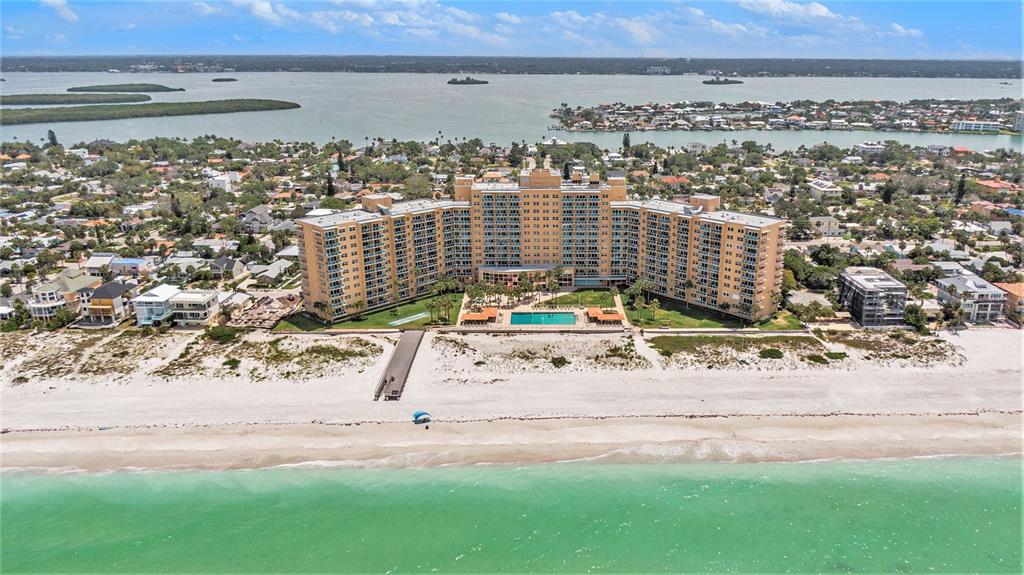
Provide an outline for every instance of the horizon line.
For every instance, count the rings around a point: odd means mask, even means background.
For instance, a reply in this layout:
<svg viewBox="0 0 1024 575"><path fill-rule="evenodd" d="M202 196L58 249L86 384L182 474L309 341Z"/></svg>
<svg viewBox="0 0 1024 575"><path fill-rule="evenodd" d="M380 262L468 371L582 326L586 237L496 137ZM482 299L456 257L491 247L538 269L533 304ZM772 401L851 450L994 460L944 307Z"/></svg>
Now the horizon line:
<svg viewBox="0 0 1024 575"><path fill-rule="evenodd" d="M555 56L473 55L469 54L455 55L387 54L325 54L269 53L254 54L174 53L98 54L10 54L0 57L0 62L9 58L92 58L177 57L230 57L253 58L265 57L328 58L382 57L435 58L483 58L586 60L649 60L660 61L683 60L752 60L775 61L897 61L920 62L1000 62L1024 64L1024 59L1015 59L1011 57L975 58L864 58L840 57L825 58L803 57L744 57L688 56L666 57L632 56Z"/></svg>

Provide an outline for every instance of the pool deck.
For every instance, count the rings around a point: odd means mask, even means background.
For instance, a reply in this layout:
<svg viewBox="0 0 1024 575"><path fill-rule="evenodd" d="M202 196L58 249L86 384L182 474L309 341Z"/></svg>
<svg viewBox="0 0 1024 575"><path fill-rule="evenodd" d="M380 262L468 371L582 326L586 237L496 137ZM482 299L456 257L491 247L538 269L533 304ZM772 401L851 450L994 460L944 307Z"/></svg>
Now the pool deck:
<svg viewBox="0 0 1024 575"><path fill-rule="evenodd" d="M456 326L441 328L442 331L531 333L573 332L598 333L620 332L633 329L626 320L617 325L588 322L586 318L586 308L591 306L558 306L550 308L539 305L553 298L570 293L565 291L554 294L540 294L531 301L510 307L506 305L498 306L496 302L489 302L484 305L499 307L498 316L494 322L463 325L463 315L469 311L468 302L464 302ZM576 320L575 324L511 324L512 312L537 313L574 313ZM615 311L627 317L620 296L615 296Z"/></svg>

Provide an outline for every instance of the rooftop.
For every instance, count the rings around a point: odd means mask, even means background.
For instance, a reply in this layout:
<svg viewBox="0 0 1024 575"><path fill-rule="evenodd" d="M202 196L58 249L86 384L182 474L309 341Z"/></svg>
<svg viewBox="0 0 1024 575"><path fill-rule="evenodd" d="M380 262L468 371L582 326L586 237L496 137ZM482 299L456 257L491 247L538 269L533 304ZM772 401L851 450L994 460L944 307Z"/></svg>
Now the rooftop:
<svg viewBox="0 0 1024 575"><path fill-rule="evenodd" d="M896 289L905 288L905 285L894 278L884 271L877 268L869 267L847 267L842 274L842 275L858 286L867 289Z"/></svg>
<svg viewBox="0 0 1024 575"><path fill-rule="evenodd" d="M962 294L966 292L992 294L1001 294L1005 292L983 279L975 275L960 275L953 277L939 279L936 283L942 288L948 291L947 287L954 286L958 292Z"/></svg>
<svg viewBox="0 0 1024 575"><path fill-rule="evenodd" d="M204 303L217 298L217 291L195 290L185 290L173 295L172 298L175 302L188 303Z"/></svg>
<svg viewBox="0 0 1024 575"><path fill-rule="evenodd" d="M780 218L729 211L716 211L703 214L702 219L723 223L735 223L746 226L761 228L781 223L786 220Z"/></svg>
<svg viewBox="0 0 1024 575"><path fill-rule="evenodd" d="M168 300L181 291L177 286L166 284L161 284L132 299L132 303L145 302L163 302Z"/></svg>

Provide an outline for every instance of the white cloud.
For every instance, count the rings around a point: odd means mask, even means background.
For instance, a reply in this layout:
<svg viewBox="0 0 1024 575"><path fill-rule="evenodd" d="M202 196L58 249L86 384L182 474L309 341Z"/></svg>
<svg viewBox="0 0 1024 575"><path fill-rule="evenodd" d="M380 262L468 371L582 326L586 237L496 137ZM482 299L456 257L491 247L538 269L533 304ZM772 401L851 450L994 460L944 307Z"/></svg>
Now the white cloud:
<svg viewBox="0 0 1024 575"><path fill-rule="evenodd" d="M506 12L499 12L494 15L497 20L510 24L517 25L523 23L523 18L513 14Z"/></svg>
<svg viewBox="0 0 1024 575"><path fill-rule="evenodd" d="M767 36L768 32L765 28L750 24L732 23L728 23L712 18L707 21L707 25L712 31L733 36L748 35L763 37Z"/></svg>
<svg viewBox="0 0 1024 575"><path fill-rule="evenodd" d="M45 37L46 41L50 43L59 44L67 43L68 39L64 34L58 33L50 34Z"/></svg>
<svg viewBox="0 0 1024 575"><path fill-rule="evenodd" d="M60 19L70 22L75 22L79 20L78 16L68 5L66 0L39 0L40 4L53 9Z"/></svg>
<svg viewBox="0 0 1024 575"><path fill-rule="evenodd" d="M278 3L275 8L277 14L285 18L292 19L298 19L303 16L297 11L290 8L283 4Z"/></svg>
<svg viewBox="0 0 1024 575"><path fill-rule="evenodd" d="M336 11L315 11L309 14L309 20L313 25L328 31L333 34L340 33L343 23L355 24L364 27L370 27L374 22L373 17L364 13L359 13L348 10L340 10Z"/></svg>
<svg viewBox="0 0 1024 575"><path fill-rule="evenodd" d="M445 13L453 17L453 18L467 22L477 22L481 17L477 14L453 7L445 7L444 9Z"/></svg>
<svg viewBox="0 0 1024 575"><path fill-rule="evenodd" d="M629 35L634 43L645 46L653 43L657 35L657 31L652 22L642 17L636 17L632 18L618 18L615 22L625 30Z"/></svg>
<svg viewBox="0 0 1024 575"><path fill-rule="evenodd" d="M901 25L895 22L891 22L889 30L890 35L903 38L921 38L925 34L920 29L908 28Z"/></svg>
<svg viewBox="0 0 1024 575"><path fill-rule="evenodd" d="M691 16L698 17L702 17L706 14L704 11L698 8L691 7L687 7L686 10Z"/></svg>
<svg viewBox="0 0 1024 575"><path fill-rule="evenodd" d="M246 8L252 16L274 25L283 25L289 20L295 20L301 18L301 14L285 5L279 2L275 7L269 0L233 0L234 5Z"/></svg>
<svg viewBox="0 0 1024 575"><path fill-rule="evenodd" d="M566 41L579 43L586 44L590 44L592 43L591 39L587 38L576 32L571 30L566 29L562 31L561 37Z"/></svg>
<svg viewBox="0 0 1024 575"><path fill-rule="evenodd" d="M580 27L586 25L591 25L596 24L604 20L603 14L597 13L591 16L585 16L574 10L569 10L565 11L556 11L549 14L554 23L572 27Z"/></svg>
<svg viewBox="0 0 1024 575"><path fill-rule="evenodd" d="M507 44L508 40L504 37L493 33L484 31L475 26L458 22L448 22L442 25L449 31L460 36L480 41L495 46L501 46Z"/></svg>
<svg viewBox="0 0 1024 575"><path fill-rule="evenodd" d="M425 40L436 40L439 36L438 31L422 28L410 28L403 31L407 34L414 37Z"/></svg>
<svg viewBox="0 0 1024 575"><path fill-rule="evenodd" d="M130 31L136 29L137 25L132 22L129 23L121 24L114 27L112 30L116 32L125 31Z"/></svg>
<svg viewBox="0 0 1024 575"><path fill-rule="evenodd" d="M382 3L378 0L330 0L332 4L345 7L350 7L364 9L370 9L379 7Z"/></svg>
<svg viewBox="0 0 1024 575"><path fill-rule="evenodd" d="M21 40L24 36L25 30L20 28L16 28L12 26L3 26L4 35L4 39L11 40Z"/></svg>
<svg viewBox="0 0 1024 575"><path fill-rule="evenodd" d="M198 2L193 2L191 5L192 10L197 13L204 16L209 15L216 14L222 12L220 8L212 6L205 2L200 1Z"/></svg>
<svg viewBox="0 0 1024 575"><path fill-rule="evenodd" d="M747 11L769 15L775 18L803 20L819 18L830 19L838 19L842 17L819 2L800 3L783 0L739 0L738 4Z"/></svg>

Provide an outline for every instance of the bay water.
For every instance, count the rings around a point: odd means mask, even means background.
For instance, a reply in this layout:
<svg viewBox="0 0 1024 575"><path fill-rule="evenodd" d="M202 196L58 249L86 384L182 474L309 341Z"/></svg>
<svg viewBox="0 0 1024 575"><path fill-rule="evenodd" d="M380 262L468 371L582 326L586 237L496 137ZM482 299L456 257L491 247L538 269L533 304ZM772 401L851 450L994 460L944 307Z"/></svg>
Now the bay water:
<svg viewBox="0 0 1024 575"><path fill-rule="evenodd" d="M745 78L741 85L707 86L700 76L555 75L477 75L490 85L448 86L447 76L435 74L270 72L218 74L5 73L0 89L3 94L61 93L74 86L149 81L186 91L151 94L154 102L194 101L239 98L269 98L298 102L302 108L277 111L82 122L48 123L0 127L0 140L41 141L52 128L62 143L86 142L103 138L117 141L155 137L192 137L211 134L250 141L293 140L322 143L344 138L359 146L376 137L418 140L480 138L486 143L536 142L552 137L568 141L588 141L611 150L621 145L622 133L550 131L550 111L562 103L585 106L617 102L632 103L709 100L717 102L822 100L949 98L961 99L1021 97L1022 81L989 79L837 78L813 77L781 78ZM779 151L828 141L845 148L866 140L891 139L915 145L963 145L977 150L1024 147L1024 137L1017 135L946 134L914 132L826 131L655 131L631 133L631 141L681 146L694 141L709 144L748 140L771 144ZM212 83L216 76L233 76L237 82Z"/></svg>

